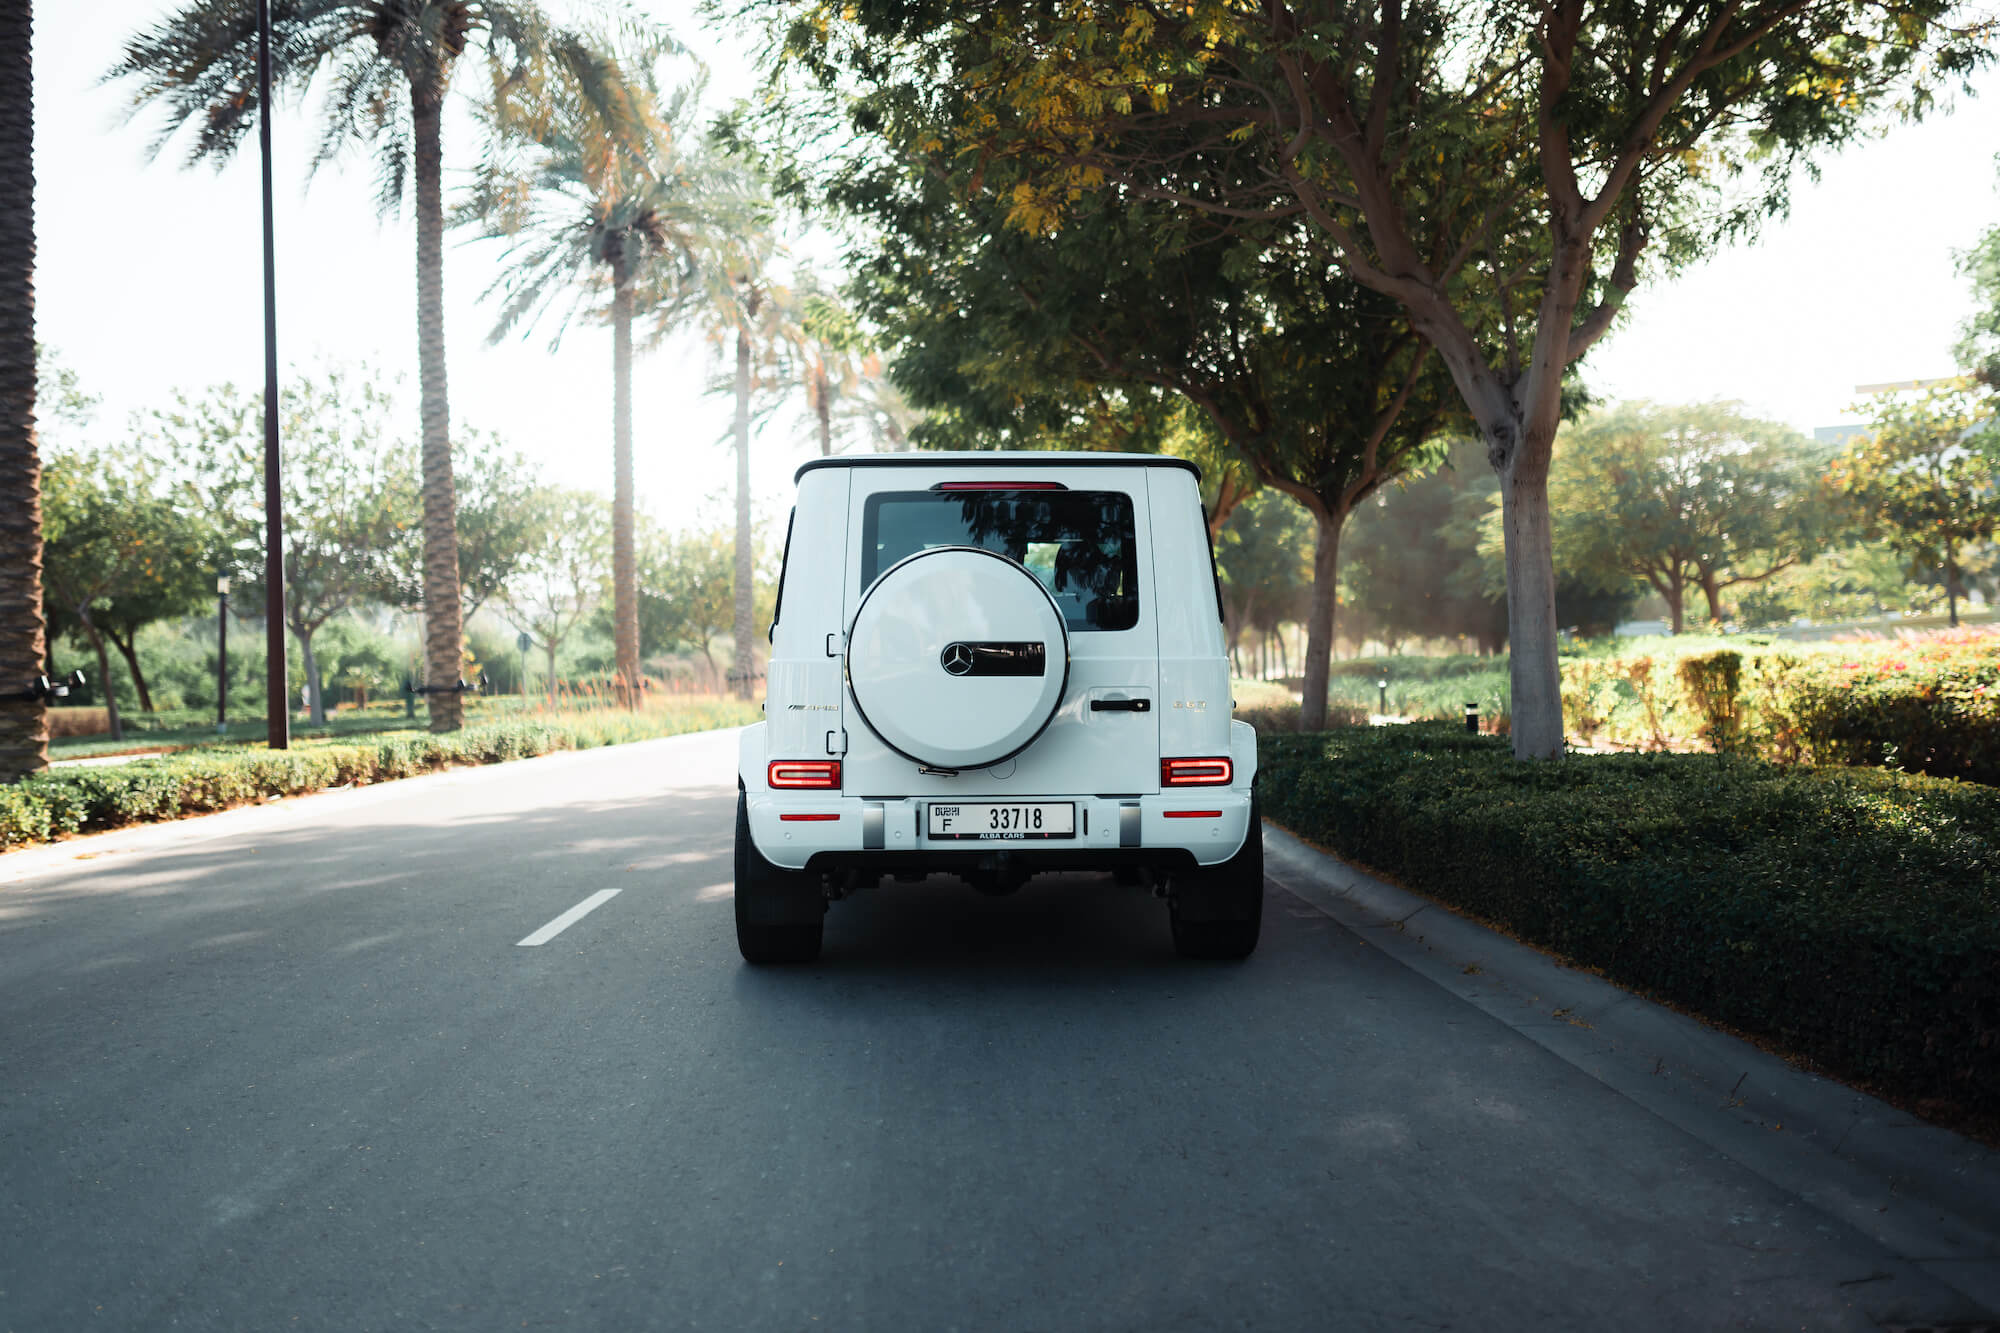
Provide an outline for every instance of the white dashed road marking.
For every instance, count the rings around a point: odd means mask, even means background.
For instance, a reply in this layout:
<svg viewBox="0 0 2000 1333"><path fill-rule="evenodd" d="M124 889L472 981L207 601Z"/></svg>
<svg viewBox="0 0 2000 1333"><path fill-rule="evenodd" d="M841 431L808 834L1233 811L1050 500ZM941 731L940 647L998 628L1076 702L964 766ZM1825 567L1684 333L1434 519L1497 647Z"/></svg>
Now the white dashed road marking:
<svg viewBox="0 0 2000 1333"><path fill-rule="evenodd" d="M619 889L604 889L577 904L518 942L517 947L533 947L547 943L573 924L621 892Z"/></svg>

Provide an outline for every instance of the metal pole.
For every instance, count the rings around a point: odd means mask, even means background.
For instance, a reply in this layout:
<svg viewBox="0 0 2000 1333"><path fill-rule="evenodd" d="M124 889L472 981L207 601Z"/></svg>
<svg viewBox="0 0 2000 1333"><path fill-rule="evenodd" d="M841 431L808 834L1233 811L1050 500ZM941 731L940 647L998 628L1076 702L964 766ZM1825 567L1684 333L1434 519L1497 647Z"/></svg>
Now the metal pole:
<svg viewBox="0 0 2000 1333"><path fill-rule="evenodd" d="M226 731L227 647L227 622L230 581L226 576L218 580L219 609L218 614L218 698L216 724L218 735Z"/></svg>
<svg viewBox="0 0 2000 1333"><path fill-rule="evenodd" d="M282 555L283 536L276 329L274 225L272 191L270 0L258 0L258 73L262 175L262 222L265 344L264 461L266 536L265 564L267 640L267 739L271 749L289 748L289 706L284 629L285 596Z"/></svg>

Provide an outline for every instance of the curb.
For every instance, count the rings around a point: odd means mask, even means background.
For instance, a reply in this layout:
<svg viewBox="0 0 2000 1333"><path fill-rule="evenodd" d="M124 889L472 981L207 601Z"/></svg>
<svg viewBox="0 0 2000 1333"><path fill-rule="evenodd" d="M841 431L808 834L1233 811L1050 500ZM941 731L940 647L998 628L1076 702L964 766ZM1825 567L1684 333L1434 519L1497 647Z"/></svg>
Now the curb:
<svg viewBox="0 0 2000 1333"><path fill-rule="evenodd" d="M1726 1157L1881 1245L1993 1314L2000 1314L2000 1154L1839 1083L1798 1070L1784 1060L1468 920L1432 900L1384 882L1266 823L1266 877L1388 955Z"/></svg>

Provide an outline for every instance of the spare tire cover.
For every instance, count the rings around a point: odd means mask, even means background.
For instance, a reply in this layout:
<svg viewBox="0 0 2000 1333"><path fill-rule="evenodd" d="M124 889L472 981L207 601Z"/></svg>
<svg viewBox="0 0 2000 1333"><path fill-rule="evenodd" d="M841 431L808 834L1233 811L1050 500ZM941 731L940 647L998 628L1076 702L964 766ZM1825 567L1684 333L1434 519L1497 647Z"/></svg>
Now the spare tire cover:
<svg viewBox="0 0 2000 1333"><path fill-rule="evenodd" d="M1063 699L1068 674L1068 645L1064 618L1041 582L1024 567L1002 555L975 547L943 547L911 555L882 574L863 597L849 634L847 668L850 691L865 724L894 750L924 765L955 770L994 765L1023 751L1045 728Z"/></svg>

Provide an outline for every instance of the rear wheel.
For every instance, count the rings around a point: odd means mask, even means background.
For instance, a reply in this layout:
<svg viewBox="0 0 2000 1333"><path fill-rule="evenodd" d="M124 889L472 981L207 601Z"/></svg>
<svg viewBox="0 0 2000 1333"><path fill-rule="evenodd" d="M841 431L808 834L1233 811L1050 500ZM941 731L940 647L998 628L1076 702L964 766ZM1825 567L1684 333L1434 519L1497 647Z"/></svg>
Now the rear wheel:
<svg viewBox="0 0 2000 1333"><path fill-rule="evenodd" d="M1182 957L1205 959L1243 959L1255 950L1260 936L1263 899L1263 854L1259 805L1253 793L1247 834L1240 850L1226 862L1173 876L1169 888L1172 933L1177 951Z"/></svg>
<svg viewBox="0 0 2000 1333"><path fill-rule="evenodd" d="M826 902L817 875L777 867L761 855L750 836L746 796L740 791L735 840L734 895L737 938L742 958L752 963L811 962L820 955Z"/></svg>

